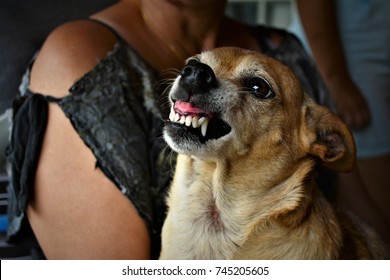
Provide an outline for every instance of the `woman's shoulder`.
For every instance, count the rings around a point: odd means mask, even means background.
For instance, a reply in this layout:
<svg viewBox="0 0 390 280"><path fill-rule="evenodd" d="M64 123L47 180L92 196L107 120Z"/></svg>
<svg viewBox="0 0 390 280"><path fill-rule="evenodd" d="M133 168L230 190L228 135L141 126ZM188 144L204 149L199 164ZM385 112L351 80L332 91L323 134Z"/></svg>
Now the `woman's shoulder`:
<svg viewBox="0 0 390 280"><path fill-rule="evenodd" d="M61 97L66 95L70 87L81 77L95 67L96 64L112 50L117 40L116 34L108 28L91 20L78 20L61 25L53 30L44 43L32 67L31 72L30 89L34 92L38 92L44 94L49 94L56 97Z"/></svg>

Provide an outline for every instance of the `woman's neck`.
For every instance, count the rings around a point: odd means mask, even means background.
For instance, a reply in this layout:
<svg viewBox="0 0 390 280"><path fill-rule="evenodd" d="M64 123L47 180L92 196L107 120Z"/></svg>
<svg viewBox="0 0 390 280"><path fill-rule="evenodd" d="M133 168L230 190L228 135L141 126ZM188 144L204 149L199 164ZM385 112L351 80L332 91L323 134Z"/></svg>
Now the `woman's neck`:
<svg viewBox="0 0 390 280"><path fill-rule="evenodd" d="M173 69L179 69L183 66L186 59L202 51L212 49L221 45L221 39L220 34L226 34L226 32L221 32L221 24L225 21L224 13L226 0L123 0L92 16L92 17L105 23L110 26L151 65L158 70Z"/></svg>
<svg viewBox="0 0 390 280"><path fill-rule="evenodd" d="M175 50L177 56L181 56L181 60L202 51L214 48L218 45L218 35L220 25L224 16L224 9L226 4L226 0L199 0L195 1L191 0L137 0L146 27L162 41L172 46L172 50Z"/></svg>

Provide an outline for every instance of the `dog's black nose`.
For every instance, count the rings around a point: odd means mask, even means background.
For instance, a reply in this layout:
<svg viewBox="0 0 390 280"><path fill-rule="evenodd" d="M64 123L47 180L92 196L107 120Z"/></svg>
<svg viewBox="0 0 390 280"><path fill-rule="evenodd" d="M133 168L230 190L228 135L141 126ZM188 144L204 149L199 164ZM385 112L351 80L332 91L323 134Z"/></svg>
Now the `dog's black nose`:
<svg viewBox="0 0 390 280"><path fill-rule="evenodd" d="M191 60L182 70L180 74L181 76L180 81L180 85L184 91L181 100L187 101L191 95L198 94L202 94L206 93L211 89L217 86L217 80L213 71L210 66L195 60ZM189 96L183 96L187 94Z"/></svg>

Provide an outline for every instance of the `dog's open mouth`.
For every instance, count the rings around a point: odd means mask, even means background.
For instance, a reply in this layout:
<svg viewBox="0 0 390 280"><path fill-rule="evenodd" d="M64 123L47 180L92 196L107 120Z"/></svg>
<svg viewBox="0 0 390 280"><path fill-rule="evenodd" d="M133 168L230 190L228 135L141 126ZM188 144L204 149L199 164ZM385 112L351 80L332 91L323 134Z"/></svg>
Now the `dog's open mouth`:
<svg viewBox="0 0 390 280"><path fill-rule="evenodd" d="M180 133L190 133L193 135L197 135L199 139L203 142L212 139L217 139L227 134L231 131L231 127L224 121L218 117L216 113L209 112L202 109L194 106L190 103L181 101L175 101L173 105L169 116L169 120L170 124L181 130Z"/></svg>

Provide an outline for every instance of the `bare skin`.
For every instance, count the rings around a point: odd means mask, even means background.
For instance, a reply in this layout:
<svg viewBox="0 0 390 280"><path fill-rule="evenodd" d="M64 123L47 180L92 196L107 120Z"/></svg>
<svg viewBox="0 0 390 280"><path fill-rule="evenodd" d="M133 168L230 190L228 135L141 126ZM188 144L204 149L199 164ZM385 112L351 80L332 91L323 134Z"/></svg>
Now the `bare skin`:
<svg viewBox="0 0 390 280"><path fill-rule="evenodd" d="M47 258L52 259L93 259L148 258L149 244L147 229L143 221L138 215L134 207L103 174L100 170L95 168L96 159L82 141L60 108L55 104L50 104L48 125L39 162L35 184L34 200L30 203L27 212L30 222L40 244ZM77 23L62 27L50 36L33 68L31 76L31 89L36 92L46 93L59 97L66 95L69 87L83 74L94 66L98 58L102 56L111 48L115 38L109 33L104 34L100 29L98 34L94 25L81 23ZM80 39L77 48L67 45L69 41L64 34L71 34L73 40ZM86 33L99 35L95 36L85 36ZM129 236L137 236L131 240Z"/></svg>
<svg viewBox="0 0 390 280"><path fill-rule="evenodd" d="M341 40L338 31L335 9L333 1L323 0L316 1L304 0L298 0L297 6L307 37L320 72L328 88L334 102L339 115L351 128L357 129L361 129L368 125L370 120L370 112L365 100L359 90L350 77L345 57L343 52Z"/></svg>
<svg viewBox="0 0 390 280"><path fill-rule="evenodd" d="M145 259L150 258L150 242L147 226L133 205L101 171L95 168L96 159L80 138L60 108L55 104L49 104L49 119L41 153L35 183L33 200L28 204L27 214L35 234L47 258L52 259ZM144 18L135 0L122 1L93 16L111 26L154 67L159 70L182 67L185 57L195 54L204 49L210 49L223 44L229 44L258 50L257 44L244 27L223 17L225 0L179 1L145 1L140 4L144 14ZM97 62L111 50L117 38L106 28L93 22L77 21L59 27L47 39L32 69L30 87L32 91L57 97L66 96L69 88L81 77L95 66ZM176 45L182 58L173 52L169 45ZM145 15L153 20L153 26L145 22ZM232 34L241 34L233 39Z"/></svg>

